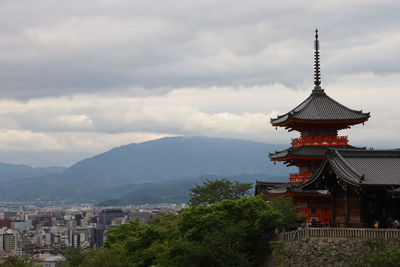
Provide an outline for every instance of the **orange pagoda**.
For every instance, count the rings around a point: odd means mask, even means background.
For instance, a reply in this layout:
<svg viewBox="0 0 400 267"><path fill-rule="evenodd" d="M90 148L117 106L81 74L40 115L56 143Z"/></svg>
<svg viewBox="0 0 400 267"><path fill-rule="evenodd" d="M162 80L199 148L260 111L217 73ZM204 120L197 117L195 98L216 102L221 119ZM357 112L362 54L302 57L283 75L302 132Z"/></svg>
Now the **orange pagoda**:
<svg viewBox="0 0 400 267"><path fill-rule="evenodd" d="M297 190L298 185L302 184L310 179L320 167L325 160L329 148L333 148L358 149L349 145L347 136L339 136L338 131L349 128L354 125L362 123L368 120L370 114L348 108L329 97L321 87L318 30L315 30L315 37L314 87L309 97L296 107L287 113L279 116L270 120L273 127L284 127L289 131L299 131L300 137L291 140L291 147L282 151L276 151L269 155L271 161L280 161L289 166L294 166L298 167L299 172L290 174L289 183L278 183L257 181L256 190L256 194L263 194L268 197L279 196L291 196L299 208L299 212L307 215L308 221L325 224L330 223L330 194L324 190L312 191Z"/></svg>

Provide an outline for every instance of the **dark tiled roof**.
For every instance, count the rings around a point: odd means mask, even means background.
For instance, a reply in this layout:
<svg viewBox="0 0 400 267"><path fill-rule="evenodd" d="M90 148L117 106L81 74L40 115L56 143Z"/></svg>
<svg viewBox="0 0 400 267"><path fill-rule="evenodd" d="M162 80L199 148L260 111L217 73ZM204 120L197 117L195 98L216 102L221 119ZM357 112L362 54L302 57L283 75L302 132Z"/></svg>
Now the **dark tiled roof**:
<svg viewBox="0 0 400 267"><path fill-rule="evenodd" d="M313 176L308 181L301 185L302 187L312 183L320 177L324 168L328 165L330 166L339 178L346 182L357 186L368 185L392 185L400 186L400 149L388 150L365 150L343 149L330 149L325 163L321 166L320 170L315 172Z"/></svg>
<svg viewBox="0 0 400 267"><path fill-rule="evenodd" d="M256 184L257 185L268 187L274 188L282 186L287 184L287 182L278 182L262 181L258 181L257 179Z"/></svg>
<svg viewBox="0 0 400 267"><path fill-rule="evenodd" d="M363 113L362 111L358 111L350 109L343 105L337 102L325 94L324 90L313 90L312 94L304 101L298 106L291 111L274 119L271 119L271 123L274 125L278 125L292 119L310 121L335 121L362 120L366 120L370 117L370 113Z"/></svg>
<svg viewBox="0 0 400 267"><path fill-rule="evenodd" d="M257 187L261 187L265 189L268 193L275 194L284 194L290 192L305 193L320 194L324 195L328 194L328 190L305 190L299 187L292 183L276 183L265 181L257 181Z"/></svg>
<svg viewBox="0 0 400 267"><path fill-rule="evenodd" d="M270 153L269 156L271 160L275 159L284 158L288 156L310 157L325 157L329 148L328 146L303 146L299 147L291 147L285 150L279 151L275 151L275 153ZM339 148L366 149L364 148L356 148L352 146L338 146L335 148Z"/></svg>
<svg viewBox="0 0 400 267"><path fill-rule="evenodd" d="M331 155L327 158L330 164L337 174L344 179L356 184L373 185L400 185L400 150L366 150L364 151L340 150L331 151Z"/></svg>
<svg viewBox="0 0 400 267"><path fill-rule="evenodd" d="M274 191L274 193L277 189L280 192L286 192L286 187L287 189L288 183L286 182L276 182L262 181L258 181L257 179L256 184L256 188L260 188L259 187L266 189L268 191Z"/></svg>

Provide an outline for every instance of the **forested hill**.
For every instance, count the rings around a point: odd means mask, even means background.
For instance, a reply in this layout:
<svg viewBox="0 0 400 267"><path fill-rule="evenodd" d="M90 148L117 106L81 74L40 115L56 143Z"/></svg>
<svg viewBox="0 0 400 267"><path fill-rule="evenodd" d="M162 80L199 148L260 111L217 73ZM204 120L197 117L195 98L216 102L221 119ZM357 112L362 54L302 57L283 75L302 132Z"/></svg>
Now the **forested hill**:
<svg viewBox="0 0 400 267"><path fill-rule="evenodd" d="M18 164L14 164L0 163L0 182L4 183L5 182L16 179L37 177L45 175L58 174L62 172L68 168L64 167L31 167L26 165Z"/></svg>
<svg viewBox="0 0 400 267"><path fill-rule="evenodd" d="M282 149L282 146L249 141L230 139L195 137L191 138L181 137L171 137L135 144L131 144L115 148L106 152L78 162L60 174L43 176L39 178L20 180L9 183L0 189L0 198L16 200L69 200L73 201L102 200L113 198L125 198L146 200L179 199L187 195L187 188L193 185L193 183L206 177L247 177L246 180L267 179L276 179L287 177L288 169L281 164L272 164L268 158L268 153L277 149Z"/></svg>
<svg viewBox="0 0 400 267"><path fill-rule="evenodd" d="M267 173L271 175L281 175L288 170L281 164L273 165L268 158L268 153L281 146L256 142L231 139L192 137L194 138L176 137L170 137L137 144L131 144L115 148L109 151L81 161L72 166L64 172L63 176L73 179L90 179L99 180L113 178L138 182L161 181L186 177L196 177L207 174L225 176L244 174Z"/></svg>

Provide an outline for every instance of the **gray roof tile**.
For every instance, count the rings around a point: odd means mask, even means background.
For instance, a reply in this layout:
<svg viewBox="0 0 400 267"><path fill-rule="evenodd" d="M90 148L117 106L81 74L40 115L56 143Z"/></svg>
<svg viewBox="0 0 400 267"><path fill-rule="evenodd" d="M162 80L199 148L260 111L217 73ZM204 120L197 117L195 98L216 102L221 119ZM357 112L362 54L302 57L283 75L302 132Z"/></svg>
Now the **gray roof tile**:
<svg viewBox="0 0 400 267"><path fill-rule="evenodd" d="M361 151L347 150L341 150L337 149L328 157L328 161L338 175L344 179L356 184L373 185L400 185L400 150L367 150Z"/></svg>
<svg viewBox="0 0 400 267"><path fill-rule="evenodd" d="M348 183L358 186L378 185L381 186L400 186L400 149L386 150L371 150L349 149L338 149L330 148L327 153L327 159L308 181L298 186L302 187L306 187L321 177L326 166L330 166L335 173L343 180Z"/></svg>
<svg viewBox="0 0 400 267"><path fill-rule="evenodd" d="M283 123L290 119L304 120L309 121L330 121L341 120L339 121L348 120L366 120L370 117L370 113L363 113L362 111L358 111L350 109L331 98L322 90L313 90L312 94L308 98L295 108L289 112L274 119L271 119L271 123L274 125Z"/></svg>
<svg viewBox="0 0 400 267"><path fill-rule="evenodd" d="M326 156L328 149L333 147L325 146L302 146L300 147L291 147L285 150L279 151L275 151L275 153L270 153L269 156L271 160L275 159L284 158L291 155L294 156L299 156L308 157L313 156L317 157ZM364 148L358 148L348 145L346 146L335 146L335 148L350 149L366 149Z"/></svg>

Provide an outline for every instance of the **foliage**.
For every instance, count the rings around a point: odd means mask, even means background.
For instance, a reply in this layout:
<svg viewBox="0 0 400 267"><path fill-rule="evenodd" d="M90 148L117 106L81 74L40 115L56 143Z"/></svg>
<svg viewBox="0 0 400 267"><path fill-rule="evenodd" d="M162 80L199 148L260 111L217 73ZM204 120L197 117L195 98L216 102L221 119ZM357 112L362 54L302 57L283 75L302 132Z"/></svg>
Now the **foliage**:
<svg viewBox="0 0 400 267"><path fill-rule="evenodd" d="M268 238L276 227L288 227L297 221L297 209L293 205L290 198L280 198L265 202L260 196L243 196L249 189L249 184L232 183L228 180L206 181L203 186L198 186L192 190L192 200L198 205L193 205L181 211L179 215L167 214L161 214L149 225L140 225L138 221L122 225L109 231L103 249L97 249L86 253L80 248L69 247L61 253L66 257L66 266L72 266L89 267L93 266L104 267L117 267L132 266L139 267L152 266L156 267L167 266L175 267L226 266L260 266L264 259L269 247L276 250L280 243L268 243ZM8 266L21 266L19 265L4 265Z"/></svg>
<svg viewBox="0 0 400 267"><path fill-rule="evenodd" d="M282 265L284 260L283 259L283 258L285 254L285 249L286 243L282 241L269 241L269 246L271 250L272 248L272 254L276 256L277 256L277 262L275 262L279 265Z"/></svg>
<svg viewBox="0 0 400 267"><path fill-rule="evenodd" d="M268 250L268 238L275 228L292 225L297 219L297 209L293 205L290 199L282 199L266 202L259 196L245 196L252 184L233 183L225 179L212 181L208 180L201 186L197 186L191 190L191 206L185 209L178 215L162 214L149 225L140 225L138 221L123 225L109 231L103 249L98 249L87 253L75 248L69 248L64 252L68 265L86 267L93 266L106 267L133 266L137 267L152 266L186 266L190 267L205 266L259 266Z"/></svg>
<svg viewBox="0 0 400 267"><path fill-rule="evenodd" d="M367 254L363 255L363 260L365 264L365 266L390 267L396 267L400 266L400 247L390 249L386 248L374 254Z"/></svg>
<svg viewBox="0 0 400 267"><path fill-rule="evenodd" d="M169 215L163 214L149 226L140 225L136 222L120 226L107 233L107 239L103 250L94 252L86 258L83 266L197 266L251 266L263 259L268 245L266 237L268 232L283 224L283 216L271 204L264 201L259 197L252 196L234 200L224 200L219 203L206 206L192 206L184 210L178 215ZM115 255L117 259L114 264L111 259L107 259L108 255Z"/></svg>
<svg viewBox="0 0 400 267"><path fill-rule="evenodd" d="M60 253L65 257L67 266L71 266L73 267L80 266L83 262L87 254L87 252L83 251L83 249L79 247L75 247L69 246L71 247L68 247L64 250L59 250Z"/></svg>
<svg viewBox="0 0 400 267"><path fill-rule="evenodd" d="M194 188L191 189L189 204L192 206L213 204L221 201L225 199L238 199L248 194L248 192L252 187L252 183L241 183L237 181L233 183L225 178L223 179L207 180L201 185L196 184Z"/></svg>
<svg viewBox="0 0 400 267"><path fill-rule="evenodd" d="M284 216L285 220L285 227L290 228L288 229L295 228L300 221L301 222L306 220L307 216L298 213L297 209L298 209L296 205L295 206L291 197L272 197L267 200L272 204L272 206L280 212Z"/></svg>
<svg viewBox="0 0 400 267"><path fill-rule="evenodd" d="M156 264L158 256L162 254L169 242L177 237L178 233L176 221L176 215L168 214L160 214L159 218L155 219L152 224L147 226L141 225L136 221L125 225L121 225L107 233L107 239L104 245L106 251L91 255L92 258L88 258L86 262L87 266L91 266L90 264L98 260L100 261L102 257L107 257L107 253L118 252L115 254L119 259L120 265L107 265L103 264L98 266L148 266Z"/></svg>
<svg viewBox="0 0 400 267"><path fill-rule="evenodd" d="M94 267L92 266L101 267L124 267L129 265L129 262L127 260L128 257L124 254L124 250L122 249L118 249L114 248L110 249L109 248L106 248L102 249L98 249L94 250L87 254L83 262L80 266L85 267Z"/></svg>
<svg viewBox="0 0 400 267"><path fill-rule="evenodd" d="M41 265L35 265L31 259L25 257L23 258L19 258L15 256L11 256L13 257L8 257L4 262L0 263L0 267L37 267Z"/></svg>
<svg viewBox="0 0 400 267"><path fill-rule="evenodd" d="M268 203L264 201L259 197L244 197L237 200L223 200L222 202L207 206L193 206L183 210L178 219L178 228L180 232L180 238L173 243L168 249L166 262L168 266L250 266L264 258L264 254L267 246L266 234L283 223L283 216Z"/></svg>

